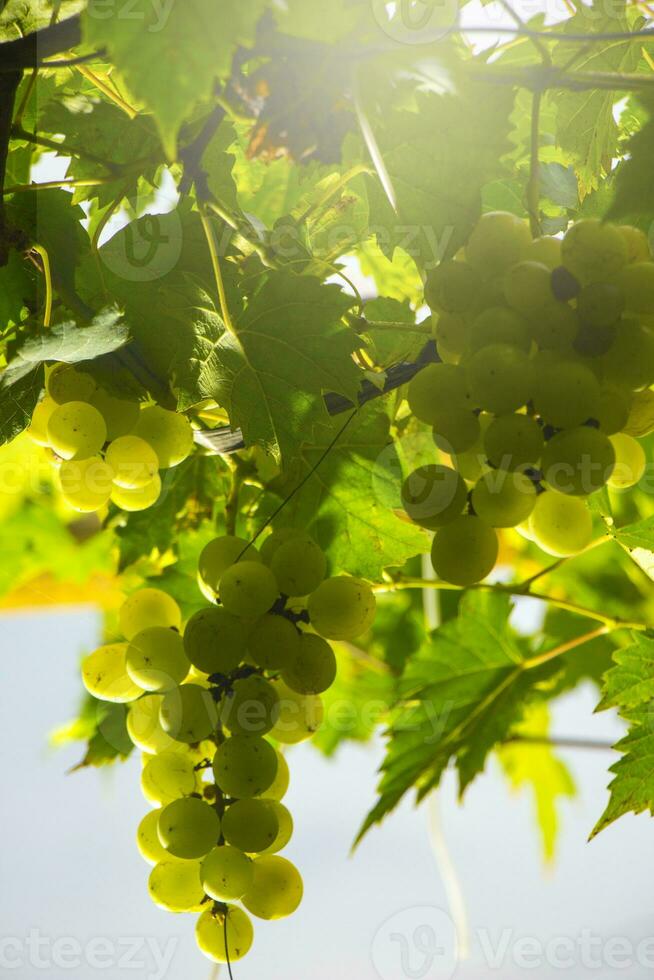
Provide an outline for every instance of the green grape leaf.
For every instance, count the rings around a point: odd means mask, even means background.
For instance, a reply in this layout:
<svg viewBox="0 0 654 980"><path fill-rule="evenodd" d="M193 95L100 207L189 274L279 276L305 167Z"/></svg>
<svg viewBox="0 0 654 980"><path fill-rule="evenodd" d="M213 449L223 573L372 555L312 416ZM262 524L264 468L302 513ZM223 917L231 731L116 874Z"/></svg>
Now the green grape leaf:
<svg viewBox="0 0 654 980"><path fill-rule="evenodd" d="M77 716L51 733L50 740L51 744L57 747L80 741L87 742L86 752L82 760L71 770L74 772L90 766L99 767L108 765L118 760L125 760L135 749L126 729L127 707L123 705L100 701L87 694L83 700Z"/></svg>
<svg viewBox="0 0 654 980"><path fill-rule="evenodd" d="M10 251L8 264L0 268L0 334L4 333L8 326L19 324L24 311L33 309L35 304L36 284L35 271L17 251Z"/></svg>
<svg viewBox="0 0 654 980"><path fill-rule="evenodd" d="M625 152L628 156L617 169L615 177L615 195L608 212L607 217L614 220L628 218L641 220L654 217L654 187L651 177L651 166L654 155L654 100L650 99L642 103L647 107L649 117L641 129L632 135L625 147Z"/></svg>
<svg viewBox="0 0 654 980"><path fill-rule="evenodd" d="M44 373L41 365L29 367L28 371L15 379L7 369L0 376L0 446L10 442L29 426L33 412L44 386Z"/></svg>
<svg viewBox="0 0 654 980"><path fill-rule="evenodd" d="M619 528L615 533L615 538L629 556L650 578L654 581L654 517L647 517L635 523Z"/></svg>
<svg viewBox="0 0 654 980"><path fill-rule="evenodd" d="M573 168L564 166L558 162L542 163L540 170L540 187L542 195L563 208L574 210L577 206L579 201L577 179Z"/></svg>
<svg viewBox="0 0 654 980"><path fill-rule="evenodd" d="M637 707L654 698L654 640L647 636L639 634L632 634L632 644L614 651L613 658L615 665L605 674L602 698L596 710L600 711L610 708L620 708L629 709Z"/></svg>

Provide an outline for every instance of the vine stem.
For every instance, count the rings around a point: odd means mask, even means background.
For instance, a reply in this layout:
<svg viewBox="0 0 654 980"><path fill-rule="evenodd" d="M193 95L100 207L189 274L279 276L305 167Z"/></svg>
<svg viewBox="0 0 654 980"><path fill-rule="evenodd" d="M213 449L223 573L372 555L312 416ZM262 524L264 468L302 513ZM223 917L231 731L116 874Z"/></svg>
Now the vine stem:
<svg viewBox="0 0 654 980"><path fill-rule="evenodd" d="M113 176L102 177L82 179L66 179L49 181L38 183L34 183L14 185L4 188L3 192L4 196L16 193L31 192L60 188L69 188L92 187L101 186L115 182L116 178Z"/></svg>
<svg viewBox="0 0 654 980"><path fill-rule="evenodd" d="M532 238L540 237L541 229L539 213L540 195L540 172L539 149L540 115L542 96L541 91L534 91L532 95L530 151L530 170L527 188L527 207Z"/></svg>
<svg viewBox="0 0 654 980"><path fill-rule="evenodd" d="M209 251L215 279L218 295L222 318L226 328L235 337L236 333L229 309L216 241L209 217L205 206L201 204L199 212Z"/></svg>
<svg viewBox="0 0 654 980"><path fill-rule="evenodd" d="M116 91L101 78L83 64L77 64L77 71L81 74L111 101L121 109L132 120L138 116L138 111L124 100L117 91Z"/></svg>
<svg viewBox="0 0 654 980"><path fill-rule="evenodd" d="M239 503L240 491L243 485L244 477L241 468L237 463L230 461L228 464L231 470L231 480L229 493L227 495L224 509L226 534L232 536L236 535L236 526L239 509Z"/></svg>
<svg viewBox="0 0 654 980"><path fill-rule="evenodd" d="M524 662L524 669L528 670L537 668L601 636L606 635L611 631L611 627L607 625L603 625L593 630L588 632L559 645L552 649L534 657L530 658Z"/></svg>
<svg viewBox="0 0 654 980"><path fill-rule="evenodd" d="M504 740L503 745L520 744L558 748L566 748L587 750L608 751L614 751L614 742L572 737L554 737L540 736L514 735Z"/></svg>
<svg viewBox="0 0 654 980"><path fill-rule="evenodd" d="M44 328L49 328L51 324L51 319L53 303L53 287L51 270L51 266L47 250L42 245L33 245L33 251L38 253L42 262L42 266L46 289L45 305L43 319L43 324Z"/></svg>

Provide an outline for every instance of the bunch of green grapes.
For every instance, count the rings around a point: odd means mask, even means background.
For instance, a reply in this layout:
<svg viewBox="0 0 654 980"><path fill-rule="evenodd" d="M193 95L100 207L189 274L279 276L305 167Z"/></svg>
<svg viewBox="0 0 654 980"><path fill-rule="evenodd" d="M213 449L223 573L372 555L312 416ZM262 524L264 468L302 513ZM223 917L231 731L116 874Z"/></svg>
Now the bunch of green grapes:
<svg viewBox="0 0 654 980"><path fill-rule="evenodd" d="M72 365L59 363L48 372L45 395L35 408L27 435L46 450L52 463L56 467L63 497L74 510L84 513L98 512L111 502L124 511L133 512L147 509L158 501L162 488L160 471L178 465L192 452L194 432L185 416L154 405L143 406L136 400L116 396L96 384L92 376Z"/></svg>
<svg viewBox="0 0 654 980"><path fill-rule="evenodd" d="M490 575L498 559L500 529L514 528L553 556L568 556L587 548L594 534L588 498L606 485L614 491L632 488L643 476L647 461L635 425L639 405L654 382L654 263L645 234L638 229L586 218L572 225L561 240L550 236L531 240L527 224L508 212L484 213L461 254L439 265L427 278L424 295L433 313L434 333L440 361L422 369L408 386L408 403L417 418L432 427L436 447L447 456L415 469L404 482L401 500L412 521L433 531L432 562L436 572L444 581L466 587Z"/></svg>
<svg viewBox="0 0 654 980"><path fill-rule="evenodd" d="M280 853L292 839L293 819L282 801L289 784L289 769L280 748L309 739L322 723L323 707L320 695L330 687L336 677L336 658L329 640L353 639L371 627L375 611L375 595L365 582L346 576L327 577L327 557L309 536L295 529L280 529L266 539L260 551L241 538L228 535L214 539L204 549L199 560L199 583L210 604L194 613L184 626L178 604L162 590L146 587L132 594L119 611L120 640L102 647L83 660L82 671L85 686L96 698L127 704L127 731L142 755L141 788L151 807L136 832L140 853L152 866L148 888L154 904L173 912L200 912L195 934L200 950L216 963L234 962L247 953L253 941L252 916L272 920L293 914L302 899L303 883L298 869Z"/></svg>

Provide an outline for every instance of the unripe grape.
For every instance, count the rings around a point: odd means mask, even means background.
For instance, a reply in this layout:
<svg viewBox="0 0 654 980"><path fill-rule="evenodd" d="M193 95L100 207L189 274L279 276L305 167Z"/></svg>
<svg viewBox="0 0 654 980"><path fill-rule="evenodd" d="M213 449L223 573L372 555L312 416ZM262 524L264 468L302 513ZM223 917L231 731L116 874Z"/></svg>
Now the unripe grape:
<svg viewBox="0 0 654 980"><path fill-rule="evenodd" d="M182 638L175 630L155 626L142 631L130 640L126 656L127 671L132 680L146 691L158 692L168 691L184 680L188 673L190 665L185 653Z"/></svg>
<svg viewBox="0 0 654 980"><path fill-rule="evenodd" d="M542 458L542 470L544 479L549 487L561 493L587 496L604 486L611 475L615 464L615 452L609 438L603 433L592 427L580 426L559 433L550 440L545 447Z"/></svg>
<svg viewBox="0 0 654 980"><path fill-rule="evenodd" d="M539 461L544 445L544 439L542 429L532 417L522 414L509 414L496 417L491 423L484 434L484 448L489 461L496 468L513 471L529 466L535 466Z"/></svg>
<svg viewBox="0 0 654 980"><path fill-rule="evenodd" d="M303 886L300 874L293 864L283 857L265 855L254 860L254 876L251 888L243 897L242 902L246 909L259 918L270 920L282 918L291 914L298 908L303 896Z"/></svg>
<svg viewBox="0 0 654 980"><path fill-rule="evenodd" d="M51 414L47 424L48 445L64 460L83 460L98 454L106 441L106 425L100 413L89 404L79 401L71 401L57 407Z"/></svg>
<svg viewBox="0 0 654 980"><path fill-rule="evenodd" d="M137 845L139 852L146 862L153 865L169 859L168 853L161 844L158 834L158 820L162 808L156 808L148 812L140 822L137 831Z"/></svg>
<svg viewBox="0 0 654 980"><path fill-rule="evenodd" d="M260 548L259 552L262 560L269 566L277 549L282 545L294 537L300 536L304 533L300 528L288 527L283 527L273 531L264 541Z"/></svg>
<svg viewBox="0 0 654 980"><path fill-rule="evenodd" d="M130 489L114 485L111 492L111 501L118 507L128 513L145 511L156 504L160 497L162 489L162 482L158 472L151 482L141 487Z"/></svg>
<svg viewBox="0 0 654 980"><path fill-rule="evenodd" d="M513 527L524 522L529 516L536 502L536 490L532 481L520 472L491 471L481 477L473 490L471 497L472 505L477 516L493 527Z"/></svg>
<svg viewBox="0 0 654 980"><path fill-rule="evenodd" d="M350 576L339 576L325 580L308 599L308 610L311 622L316 632L328 639L345 640L354 639L368 630L373 623L376 609L376 602L374 594L368 584L361 580Z"/></svg>
<svg viewBox="0 0 654 980"><path fill-rule="evenodd" d="M439 419L433 430L434 442L440 450L449 454L465 452L476 444L481 433L480 425L478 416L469 410L459 411L454 410Z"/></svg>
<svg viewBox="0 0 654 980"><path fill-rule="evenodd" d="M49 446L49 438L47 428L49 420L53 413L58 407L57 403L50 397L47 394L34 408L30 425L26 430L26 434L31 441L37 445L48 448Z"/></svg>
<svg viewBox="0 0 654 980"><path fill-rule="evenodd" d="M291 689L282 681L277 681L276 686L279 698L280 710L278 721L271 731L270 736L280 743L289 745L298 744L310 738L319 729L324 717L324 707L321 698L317 695L301 695ZM273 791L271 786L268 792Z"/></svg>
<svg viewBox="0 0 654 980"><path fill-rule="evenodd" d="M158 826L159 840L167 852L175 857L185 859L202 858L215 846L220 834L220 820L216 811L211 805L196 797L188 797L175 800L164 807L159 817Z"/></svg>
<svg viewBox="0 0 654 980"><path fill-rule="evenodd" d="M226 739L218 748L213 759L213 768L216 783L227 796L238 798L251 798L261 794L272 785L277 771L277 756L273 747L262 737L254 735L236 735Z"/></svg>
<svg viewBox="0 0 654 980"><path fill-rule="evenodd" d="M577 309L580 323L596 329L610 327L618 321L625 309L625 293L622 287L611 282L600 282L588 285L582 288L577 299Z"/></svg>
<svg viewBox="0 0 654 980"><path fill-rule="evenodd" d="M285 795L289 787L290 781L290 773L288 765L284 756L281 752L276 751L278 767L277 768L277 773L273 782L268 789L261 794L261 798L272 801L281 801Z"/></svg>
<svg viewBox="0 0 654 980"><path fill-rule="evenodd" d="M137 489L148 486L158 474L159 462L156 454L147 442L135 435L126 435L115 440L107 447L106 460L114 471L114 482L120 487L127 489Z"/></svg>
<svg viewBox="0 0 654 980"><path fill-rule="evenodd" d="M615 452L615 466L608 480L608 485L615 489L625 489L635 486L641 479L645 471L647 462L645 451L639 442L631 436L624 433L616 433L609 438Z"/></svg>
<svg viewBox="0 0 654 980"><path fill-rule="evenodd" d="M161 590L154 588L143 588L133 593L128 597L119 610L119 624L122 634L129 640L145 629L156 626L179 630L181 626L181 611L173 598Z"/></svg>
<svg viewBox="0 0 654 980"><path fill-rule="evenodd" d="M618 272L627 263L627 247L625 241L618 228L614 225L602 222L598 219L591 218L578 221L569 228L562 241L562 262L576 277L582 285L606 280Z"/></svg>
<svg viewBox="0 0 654 980"><path fill-rule="evenodd" d="M503 414L514 411L524 405L529 399L531 391L531 369L529 359L525 352L516 347L506 344L493 344L483 348L472 355L467 365L467 374L472 400L475 406L497 414Z"/></svg>
<svg viewBox="0 0 654 980"><path fill-rule="evenodd" d="M225 910L218 911L206 910L199 918L196 925L196 939L199 949L210 959L218 963L233 963L243 958L252 946L253 936L253 929L250 919L243 910L235 906L227 906Z"/></svg>
<svg viewBox="0 0 654 980"><path fill-rule="evenodd" d="M561 265L561 240L552 236L541 236L530 241L523 250L520 257L522 261L536 262L544 264L551 270Z"/></svg>
<svg viewBox="0 0 654 980"><path fill-rule="evenodd" d="M496 531L479 518L471 515L463 515L437 532L432 545L431 559L436 574L445 581L458 586L468 586L481 581L493 570L497 559L499 547Z"/></svg>
<svg viewBox="0 0 654 980"><path fill-rule="evenodd" d="M525 222L508 212L496 211L483 214L471 235L465 249L466 260L486 278L491 279L501 276L506 270L519 261L524 250L530 242L531 238L528 226Z"/></svg>
<svg viewBox="0 0 654 980"><path fill-rule="evenodd" d="M151 446L158 458L158 468L166 469L178 465L191 454L194 442L192 426L184 415L155 406L151 406L142 410L134 432Z"/></svg>
<svg viewBox="0 0 654 980"><path fill-rule="evenodd" d="M535 374L533 390L533 400L535 409L545 422L557 428L577 426L591 418L597 418L600 402L600 386L593 372L582 363L555 358L550 364L541 364Z"/></svg>
<svg viewBox="0 0 654 980"><path fill-rule="evenodd" d="M408 387L407 397L410 409L419 420L431 425L437 425L440 420L453 410L468 411L475 407L470 400L466 375L461 366L450 364L429 364L414 377Z"/></svg>
<svg viewBox="0 0 654 980"><path fill-rule="evenodd" d="M152 754L173 751L179 751L180 746L165 732L161 726L159 718L160 707L163 700L163 695L152 694L143 696L129 705L126 725L129 736L134 745L143 751Z"/></svg>
<svg viewBox="0 0 654 980"><path fill-rule="evenodd" d="M141 787L144 795L150 803L166 805L174 800L194 792L197 785L197 778L192 757L177 751L164 751L148 759L141 773Z"/></svg>
<svg viewBox="0 0 654 980"><path fill-rule="evenodd" d="M325 554L313 540L305 535L298 535L281 544L275 551L270 562L270 567L277 581L280 593L289 596L304 596L314 591L323 580L326 574L327 562Z"/></svg>
<svg viewBox="0 0 654 980"><path fill-rule="evenodd" d="M279 829L276 837L273 843L261 853L265 854L275 854L284 849L292 838L294 826L292 816L287 808L279 802L270 800L269 804L272 808L277 818Z"/></svg>
<svg viewBox="0 0 654 980"><path fill-rule="evenodd" d="M600 405L598 415L599 428L608 435L612 435L623 430L627 424L634 397L630 390L612 385L603 385L600 392Z"/></svg>
<svg viewBox="0 0 654 980"><path fill-rule="evenodd" d="M565 350L571 346L578 334L579 326L579 321L575 311L565 302L552 301L533 312L528 319L528 327L531 336L541 349L550 350Z"/></svg>
<svg viewBox="0 0 654 980"><path fill-rule="evenodd" d="M525 316L534 314L554 300L554 295L551 286L551 271L545 264L529 261L521 261L509 268L504 276L503 283L504 296L510 307Z"/></svg>
<svg viewBox="0 0 654 980"><path fill-rule="evenodd" d="M204 894L200 878L200 862L196 860L184 860L171 858L156 865L151 872L148 884L149 895L157 906L171 912L181 912L202 911Z"/></svg>
<svg viewBox="0 0 654 980"><path fill-rule="evenodd" d="M628 262L637 262L650 261L652 257L647 236L642 230L636 227L628 225L619 225L618 229L624 239L627 248Z"/></svg>
<svg viewBox="0 0 654 980"><path fill-rule="evenodd" d="M335 656L331 646L322 637L307 633L301 635L299 654L291 665L283 673L283 680L293 690L303 695L324 693L333 683L337 672L337 665Z"/></svg>
<svg viewBox="0 0 654 980"><path fill-rule="evenodd" d="M255 799L242 799L231 804L224 813L222 830L225 839L228 843L246 853L259 853L274 844L279 832L279 821L272 801Z"/></svg>
<svg viewBox="0 0 654 980"><path fill-rule="evenodd" d="M221 721L233 735L240 734L249 734L264 735L272 729L279 716L279 698L275 687L263 677L256 674L235 682L231 691L226 694L221 707Z"/></svg>
<svg viewBox="0 0 654 980"><path fill-rule="evenodd" d="M201 872L202 883L205 891L210 897L217 901L228 901L239 900L251 886L254 876L252 861L243 851L229 845L223 845L214 848L207 854L202 863Z"/></svg>
<svg viewBox="0 0 654 980"><path fill-rule="evenodd" d="M143 690L131 680L126 670L127 643L115 643L102 646L84 658L81 668L82 680L87 691L95 697L108 702L123 703L131 702L141 696Z"/></svg>
<svg viewBox="0 0 654 980"><path fill-rule="evenodd" d="M620 272L616 279L617 286L623 291L626 303L626 308L629 313L642 314L654 314L654 261L645 261L626 265Z"/></svg>
<svg viewBox="0 0 654 980"><path fill-rule="evenodd" d="M404 481L401 494L403 507L413 522L427 528L434 529L448 523L462 512L467 500L467 489L461 475L450 467L439 464L430 464L416 468Z"/></svg>
<svg viewBox="0 0 654 980"><path fill-rule="evenodd" d="M139 419L140 413L140 406L138 401L116 397L101 387L93 392L89 402L101 413L105 421L107 429L107 440L112 441L133 431Z"/></svg>
<svg viewBox="0 0 654 980"><path fill-rule="evenodd" d="M486 309L477 316L471 324L468 336L468 348L470 352L474 352L486 346L499 343L512 345L528 352L530 348L531 341L528 333L526 320L515 310L502 307L491 307Z"/></svg>
<svg viewBox="0 0 654 980"><path fill-rule="evenodd" d="M48 395L60 406L71 402L91 402L97 386L95 380L91 375L70 364L61 363L56 365L48 375L46 386Z"/></svg>
<svg viewBox="0 0 654 980"><path fill-rule="evenodd" d="M187 623L183 640L187 657L194 666L205 673L211 675L215 673L226 674L235 669L245 656L248 633L242 621L221 607L211 605L196 612Z"/></svg>
<svg viewBox="0 0 654 980"><path fill-rule="evenodd" d="M654 381L654 334L646 327L632 317L625 316L619 325L614 342L602 360L604 375L607 382L635 389L649 387Z"/></svg>
<svg viewBox="0 0 654 980"><path fill-rule="evenodd" d="M69 506L81 513L92 513L98 511L108 503L113 487L113 479L114 473L110 465L103 460L101 456L93 456L86 459L63 460L59 470L59 476L62 494Z"/></svg>
<svg viewBox="0 0 654 980"><path fill-rule="evenodd" d="M231 535L225 535L213 539L205 546L200 555L198 566L198 582L201 590L207 599L213 601L217 596L221 577L226 570L237 561L262 561L261 554L245 539Z"/></svg>
<svg viewBox="0 0 654 980"><path fill-rule="evenodd" d="M441 360L451 363L456 363L466 349L469 328L466 318L459 314L440 313L433 328L433 333Z"/></svg>
<svg viewBox="0 0 654 980"><path fill-rule="evenodd" d="M578 497L568 496L549 490L539 496L529 521L529 527L533 540L546 552L556 557L564 557L578 553L588 546L592 539L592 519L586 502Z"/></svg>
<svg viewBox="0 0 654 980"><path fill-rule="evenodd" d="M166 692L160 707L160 722L163 729L178 742L194 744L210 736L217 727L218 721L218 711L210 691L198 684L184 683Z"/></svg>
<svg viewBox="0 0 654 980"><path fill-rule="evenodd" d="M479 274L473 267L464 262L456 261L445 261L430 271L425 284L425 300L431 309L450 313L463 314L471 312L478 302L482 284Z"/></svg>
<svg viewBox="0 0 654 980"><path fill-rule="evenodd" d="M285 617L275 614L266 614L259 619L249 634L247 642L249 654L257 665L267 670L282 670L289 666L299 651L300 639L299 633L293 623Z"/></svg>
<svg viewBox="0 0 654 980"><path fill-rule="evenodd" d="M224 608L233 615L254 619L269 611L278 597L279 591L276 579L271 570L262 563L254 561L242 561L230 566L222 575L219 585L219 595Z"/></svg>

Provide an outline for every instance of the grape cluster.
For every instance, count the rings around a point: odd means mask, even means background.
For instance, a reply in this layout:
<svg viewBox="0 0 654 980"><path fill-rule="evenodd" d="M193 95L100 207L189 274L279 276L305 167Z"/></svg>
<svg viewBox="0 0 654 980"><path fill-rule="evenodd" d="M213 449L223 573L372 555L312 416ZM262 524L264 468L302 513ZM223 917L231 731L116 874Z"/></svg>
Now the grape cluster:
<svg viewBox="0 0 654 980"><path fill-rule="evenodd" d="M593 533L588 497L606 485L621 490L637 484L644 472L647 460L641 444L627 432L630 415L654 380L654 264L646 236L638 229L584 218L571 226L562 240L547 236L532 240L527 224L508 212L483 214L462 253L436 267L427 278L424 296L433 313L434 333L440 361L421 369L408 387L408 403L415 416L432 427L436 447L450 456L448 463L423 464L408 476L402 488L403 507L414 522L435 532L431 558L436 573L447 582L464 587L483 580L496 565L499 550L497 528L515 528L552 556L568 556L587 548Z"/></svg>
<svg viewBox="0 0 654 980"><path fill-rule="evenodd" d="M153 809L142 819L137 835L139 851L152 866L148 892L157 906L173 912L200 912L195 932L199 949L216 962L236 961L247 953L254 939L250 914L263 919L278 919L294 912L303 897L301 873L279 853L291 839L294 821L282 801L290 782L285 755L274 745L293 745L310 737L322 723L323 707L320 696L336 679L336 659L329 639L352 639L369 628L375 615L375 595L365 582L346 576L328 577L325 553L303 531L282 528L265 539L260 551L239 537L228 535L212 539L199 556L198 582L209 603L191 616L183 629L180 607L165 591L147 587L130 595L120 610L119 624L124 640L101 647L83 660L82 673L86 689L98 699L127 704L127 731L143 755L141 790Z"/></svg>
<svg viewBox="0 0 654 980"><path fill-rule="evenodd" d="M38 445L43 447L57 470L62 494L69 506L81 513L97 512L111 502L124 511L131 512L145 510L156 503L163 489L159 471L178 465L192 452L194 431L185 416L155 405L143 406L137 401L116 396L99 386L91 375L69 364L58 364L48 373L46 392L35 408L27 435Z"/></svg>

